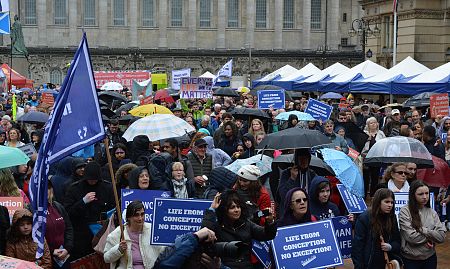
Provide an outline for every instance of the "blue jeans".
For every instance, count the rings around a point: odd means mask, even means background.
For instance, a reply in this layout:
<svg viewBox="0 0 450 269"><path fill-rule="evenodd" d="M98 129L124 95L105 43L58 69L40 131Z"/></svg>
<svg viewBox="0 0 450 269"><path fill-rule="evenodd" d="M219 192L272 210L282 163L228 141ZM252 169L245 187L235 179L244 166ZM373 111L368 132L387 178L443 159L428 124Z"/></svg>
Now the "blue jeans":
<svg viewBox="0 0 450 269"><path fill-rule="evenodd" d="M435 253L434 255L433 255L427 259L423 260L412 260L404 258L403 257L404 267L406 269L436 269L437 267L437 257Z"/></svg>

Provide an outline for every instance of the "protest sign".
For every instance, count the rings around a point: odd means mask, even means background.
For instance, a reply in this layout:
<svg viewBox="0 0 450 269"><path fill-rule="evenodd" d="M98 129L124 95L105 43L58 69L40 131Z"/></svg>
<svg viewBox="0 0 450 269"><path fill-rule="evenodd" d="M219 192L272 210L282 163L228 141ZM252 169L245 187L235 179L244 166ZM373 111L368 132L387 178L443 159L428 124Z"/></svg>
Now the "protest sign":
<svg viewBox="0 0 450 269"><path fill-rule="evenodd" d="M151 95L149 96L148 96L140 100L140 105L153 104L153 96Z"/></svg>
<svg viewBox="0 0 450 269"><path fill-rule="evenodd" d="M268 109L272 108L276 109L280 109L285 107L285 93L284 89L280 89L282 90L261 90L257 92L258 96L258 108L261 109Z"/></svg>
<svg viewBox="0 0 450 269"><path fill-rule="evenodd" d="M101 88L102 85L108 82L115 82L119 83L124 87L131 89L133 80L140 82L150 79L151 75L150 71L144 71L94 71L94 75L96 86L97 88Z"/></svg>
<svg viewBox="0 0 450 269"><path fill-rule="evenodd" d="M1 205L7 208L9 213L10 221L11 223L14 212L19 209L23 209L24 207L24 202L22 197L0 197L0 205Z"/></svg>
<svg viewBox="0 0 450 269"><path fill-rule="evenodd" d="M188 99L192 98L197 99L202 99L204 98L211 99L213 95L212 88L212 78L200 77L191 77L189 78L181 78L181 85L180 98L184 99Z"/></svg>
<svg viewBox="0 0 450 269"><path fill-rule="evenodd" d="M277 268L293 269L310 268L321 268L337 266L343 264L341 256L331 220L327 219L319 222L313 222L297 225L283 227L279 228L276 236L272 241L272 247Z"/></svg>
<svg viewBox="0 0 450 269"><path fill-rule="evenodd" d="M404 206L408 204L409 196L408 198L409 193L405 192L394 192L395 200L395 214L397 215L397 219L400 212L400 209ZM430 207L434 210L435 210L434 193L430 192L430 197L429 195L430 203Z"/></svg>
<svg viewBox="0 0 450 269"><path fill-rule="evenodd" d="M40 101L41 101L41 103L47 104L53 106L54 102L54 97L52 93L42 93Z"/></svg>
<svg viewBox="0 0 450 269"><path fill-rule="evenodd" d="M449 114L449 108L448 110L449 104L449 98L448 93L442 93L440 94L434 94L430 96L430 110L431 118L436 118L438 114L439 115L444 116L448 116Z"/></svg>
<svg viewBox="0 0 450 269"><path fill-rule="evenodd" d="M347 188L342 184L338 184L336 185L344 203L349 213L360 213L364 212L367 208L367 206L365 203L364 198L357 197L357 196L349 192Z"/></svg>
<svg viewBox="0 0 450 269"><path fill-rule="evenodd" d="M189 68L185 69L177 70L172 70L172 79L171 84L173 89L180 90L181 86L181 78L186 77L190 77L191 75L191 69Z"/></svg>
<svg viewBox="0 0 450 269"><path fill-rule="evenodd" d="M347 155L354 160L356 160L360 154L359 153L359 152L354 149L350 147L349 148L349 153Z"/></svg>
<svg viewBox="0 0 450 269"><path fill-rule="evenodd" d="M323 103L317 100L310 98L308 101L307 108L306 106L305 112L309 114L315 118L316 120L320 120L324 122L329 119L331 114L333 110L333 107L329 105Z"/></svg>
<svg viewBox="0 0 450 269"><path fill-rule="evenodd" d="M30 158L35 154L37 154L37 152L33 144L31 143L29 143L23 146L17 147L23 152Z"/></svg>
<svg viewBox="0 0 450 269"><path fill-rule="evenodd" d="M153 217L151 244L158 245L173 245L177 237L187 233L197 232L201 227L204 211L211 206L211 201L206 200L182 199L175 199L155 198L155 207Z"/></svg>
<svg viewBox="0 0 450 269"><path fill-rule="evenodd" d="M144 206L145 216L145 222L152 223L152 220L154 208L154 198L159 197L169 198L171 195L170 191L147 190L129 189L121 189L121 210L125 210L129 204L133 201L137 200L142 201ZM125 218L123 221L126 222Z"/></svg>
<svg viewBox="0 0 450 269"><path fill-rule="evenodd" d="M352 236L352 224L351 224L346 216L339 216L341 217L336 217L332 218L333 225L335 233L336 239L337 239L342 258L345 259L351 258Z"/></svg>
<svg viewBox="0 0 450 269"><path fill-rule="evenodd" d="M271 264L270 253L269 255L270 242L259 242L261 241L252 240L252 251L265 268L270 268Z"/></svg>

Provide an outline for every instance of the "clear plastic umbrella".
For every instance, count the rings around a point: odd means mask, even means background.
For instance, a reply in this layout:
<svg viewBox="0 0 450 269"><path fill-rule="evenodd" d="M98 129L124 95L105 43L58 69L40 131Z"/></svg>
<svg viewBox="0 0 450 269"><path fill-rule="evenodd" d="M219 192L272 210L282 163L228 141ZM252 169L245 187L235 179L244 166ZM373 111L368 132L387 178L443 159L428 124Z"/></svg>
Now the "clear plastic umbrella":
<svg viewBox="0 0 450 269"><path fill-rule="evenodd" d="M397 162L411 162L416 163L418 168L430 168L434 167L431 155L423 143L418 140L407 137L397 136L395 137L390 137L379 140L375 143L369 151L364 160L364 164L371 166L381 166L384 164L389 164Z"/></svg>

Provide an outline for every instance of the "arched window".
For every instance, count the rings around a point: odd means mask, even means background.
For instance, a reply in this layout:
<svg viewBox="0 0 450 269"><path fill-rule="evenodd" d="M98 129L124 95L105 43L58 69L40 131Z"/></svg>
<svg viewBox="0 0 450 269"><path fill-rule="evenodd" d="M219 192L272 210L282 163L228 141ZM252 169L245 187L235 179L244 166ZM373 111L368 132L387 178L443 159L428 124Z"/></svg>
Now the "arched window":
<svg viewBox="0 0 450 269"><path fill-rule="evenodd" d="M61 70L59 69L53 69L50 73L50 81L48 82L55 84L60 84L62 83L63 75Z"/></svg>

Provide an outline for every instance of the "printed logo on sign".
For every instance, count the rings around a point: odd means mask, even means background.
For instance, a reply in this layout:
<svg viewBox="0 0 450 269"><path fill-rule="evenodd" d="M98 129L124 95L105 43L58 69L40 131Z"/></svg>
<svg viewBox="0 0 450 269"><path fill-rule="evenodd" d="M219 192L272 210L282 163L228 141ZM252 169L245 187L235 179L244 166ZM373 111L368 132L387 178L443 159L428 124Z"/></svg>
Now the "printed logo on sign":
<svg viewBox="0 0 450 269"><path fill-rule="evenodd" d="M161 194L161 197L166 198L170 198L170 193L165 192Z"/></svg>
<svg viewBox="0 0 450 269"><path fill-rule="evenodd" d="M309 258L301 262L303 266L309 265L308 264L316 259L316 256L314 255Z"/></svg>
<svg viewBox="0 0 450 269"><path fill-rule="evenodd" d="M345 225L349 222L347 218L341 218L339 222L344 225Z"/></svg>
<svg viewBox="0 0 450 269"><path fill-rule="evenodd" d="M63 116L66 116L72 113L71 105L70 103L66 103L63 114Z"/></svg>
<svg viewBox="0 0 450 269"><path fill-rule="evenodd" d="M125 197L129 195L134 193L134 191L124 191L123 193L123 197Z"/></svg>

